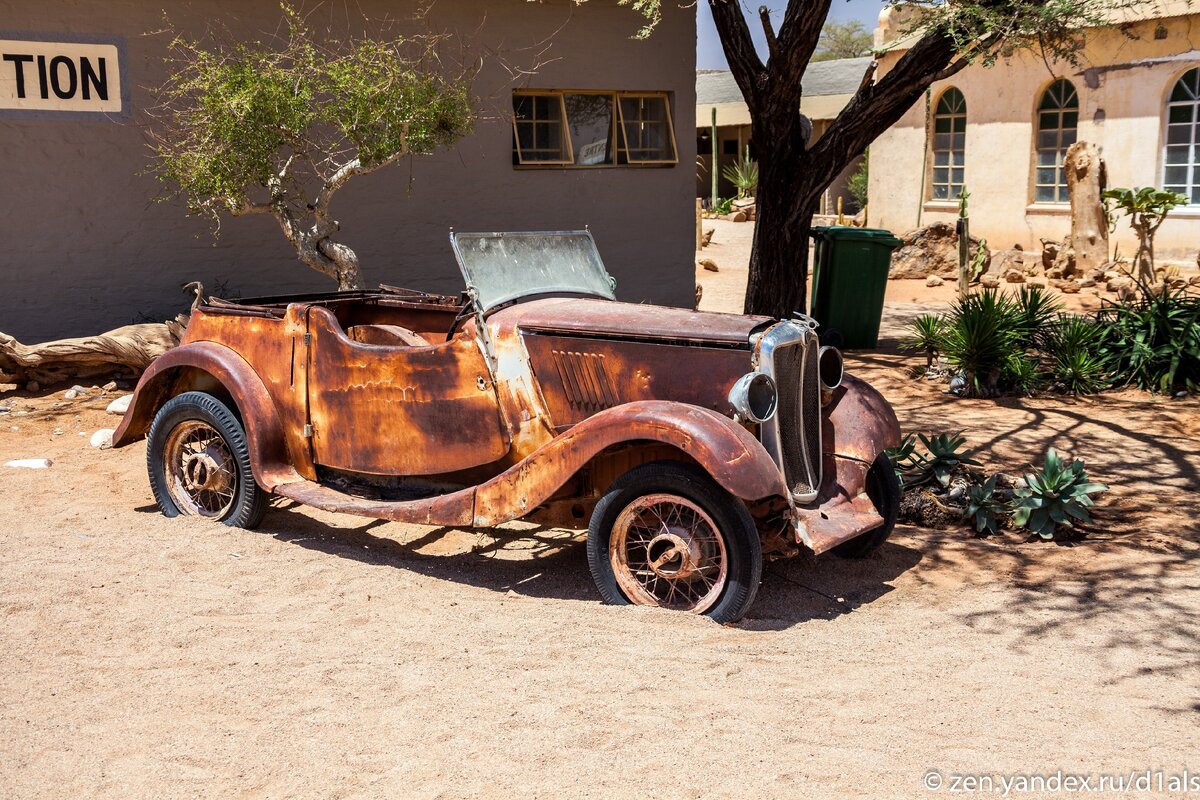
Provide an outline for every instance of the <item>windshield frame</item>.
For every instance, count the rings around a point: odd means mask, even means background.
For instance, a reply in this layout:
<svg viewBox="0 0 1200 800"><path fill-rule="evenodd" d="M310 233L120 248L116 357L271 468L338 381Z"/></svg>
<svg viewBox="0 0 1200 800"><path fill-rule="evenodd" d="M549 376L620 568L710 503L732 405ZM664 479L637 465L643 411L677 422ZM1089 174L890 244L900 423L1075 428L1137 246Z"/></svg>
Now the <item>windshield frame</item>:
<svg viewBox="0 0 1200 800"><path fill-rule="evenodd" d="M450 232L450 241L468 292L481 312L486 313L525 299L546 296L566 296L598 298L615 301L615 280L605 267L594 238L589 230L579 230L491 232ZM553 241L553 237L584 237L590 245L590 252L584 255L590 263L581 265L586 268L598 268L599 274L590 277L601 279L607 286L607 290L597 286L574 285L522 287L502 292L494 292L489 296L484 297L468 263L470 256L464 257L463 246L467 240L529 239L539 238Z"/></svg>

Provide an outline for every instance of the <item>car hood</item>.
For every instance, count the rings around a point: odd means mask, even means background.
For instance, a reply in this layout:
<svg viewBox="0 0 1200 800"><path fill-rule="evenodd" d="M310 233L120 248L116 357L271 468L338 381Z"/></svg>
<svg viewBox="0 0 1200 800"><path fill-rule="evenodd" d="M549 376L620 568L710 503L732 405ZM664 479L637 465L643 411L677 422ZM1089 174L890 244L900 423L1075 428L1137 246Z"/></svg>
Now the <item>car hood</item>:
<svg viewBox="0 0 1200 800"><path fill-rule="evenodd" d="M695 311L678 308L581 298L550 298L521 303L501 310L491 316L490 322L505 325L513 323L523 331L565 333L579 335L679 342L684 341L705 344L730 344L747 345L751 333L775 322L771 317Z"/></svg>

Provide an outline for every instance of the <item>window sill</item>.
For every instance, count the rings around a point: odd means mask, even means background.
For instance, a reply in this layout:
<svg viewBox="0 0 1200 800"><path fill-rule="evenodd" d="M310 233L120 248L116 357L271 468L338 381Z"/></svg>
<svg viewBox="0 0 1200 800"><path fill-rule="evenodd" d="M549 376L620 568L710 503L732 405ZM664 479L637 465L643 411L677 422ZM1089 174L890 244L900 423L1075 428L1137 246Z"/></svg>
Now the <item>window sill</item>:
<svg viewBox="0 0 1200 800"><path fill-rule="evenodd" d="M1167 220L1177 217L1192 219L1200 218L1200 205L1189 205L1187 206L1177 207L1171 210L1167 216Z"/></svg>
<svg viewBox="0 0 1200 800"><path fill-rule="evenodd" d="M957 214L959 210L959 202L955 200L927 200L923 205L923 210L937 212L948 212Z"/></svg>
<svg viewBox="0 0 1200 800"><path fill-rule="evenodd" d="M1026 206L1026 215L1070 215L1070 203L1033 203Z"/></svg>

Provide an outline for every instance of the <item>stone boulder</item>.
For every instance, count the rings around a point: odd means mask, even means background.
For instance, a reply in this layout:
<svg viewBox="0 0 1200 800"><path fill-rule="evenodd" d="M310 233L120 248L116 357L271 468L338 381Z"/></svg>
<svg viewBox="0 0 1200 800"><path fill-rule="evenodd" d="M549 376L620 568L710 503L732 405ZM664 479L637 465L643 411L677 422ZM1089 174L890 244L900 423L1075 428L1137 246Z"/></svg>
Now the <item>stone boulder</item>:
<svg viewBox="0 0 1200 800"><path fill-rule="evenodd" d="M958 279L958 237L953 223L936 222L900 236L903 245L893 253L889 275L889 279L926 279L931 276ZM978 252L982 242L975 237L970 237L972 252ZM986 272L991 259L990 253L983 266Z"/></svg>

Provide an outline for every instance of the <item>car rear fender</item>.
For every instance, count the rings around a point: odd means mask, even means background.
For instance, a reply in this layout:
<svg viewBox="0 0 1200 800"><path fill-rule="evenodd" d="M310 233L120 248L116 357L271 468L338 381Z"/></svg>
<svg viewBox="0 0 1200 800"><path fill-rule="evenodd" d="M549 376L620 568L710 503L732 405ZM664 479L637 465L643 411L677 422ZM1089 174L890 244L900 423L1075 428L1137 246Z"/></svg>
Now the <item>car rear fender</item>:
<svg viewBox="0 0 1200 800"><path fill-rule="evenodd" d="M129 408L113 436L113 447L121 447L141 439L147 434L157 412L173 396L193 390L227 395L234 405L247 434L251 463L257 484L269 492L281 483L299 480L289 460L282 424L276 408L265 386L248 363L232 349L216 343L202 341L185 344L169 351L154 361L140 379Z"/></svg>
<svg viewBox="0 0 1200 800"><path fill-rule="evenodd" d="M485 527L524 516L543 503L593 459L607 449L625 442L655 442L675 448L702 467L718 484L737 497L750 503L774 496L789 496L779 468L752 434L727 416L702 407L668 401L639 401L610 408L593 415L539 448L515 467L476 488L474 526Z"/></svg>

